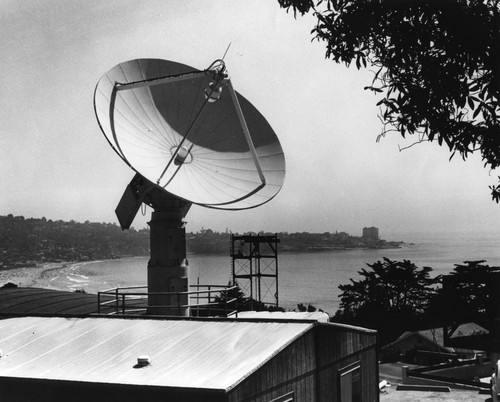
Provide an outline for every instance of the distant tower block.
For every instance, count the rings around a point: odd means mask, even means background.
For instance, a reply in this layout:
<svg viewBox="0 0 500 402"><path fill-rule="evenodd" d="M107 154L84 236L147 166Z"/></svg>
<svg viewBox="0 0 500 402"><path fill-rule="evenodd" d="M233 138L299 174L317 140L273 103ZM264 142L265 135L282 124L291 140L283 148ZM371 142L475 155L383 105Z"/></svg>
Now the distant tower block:
<svg viewBox="0 0 500 402"><path fill-rule="evenodd" d="M248 297L257 302L270 306L279 307L278 280L278 246L279 240L276 234L267 236L239 235L231 235L231 242L232 272L233 282L238 284Z"/></svg>
<svg viewBox="0 0 500 402"><path fill-rule="evenodd" d="M379 229L375 227L364 227L363 230L363 236L362 236L365 241L374 242L380 241L379 240Z"/></svg>

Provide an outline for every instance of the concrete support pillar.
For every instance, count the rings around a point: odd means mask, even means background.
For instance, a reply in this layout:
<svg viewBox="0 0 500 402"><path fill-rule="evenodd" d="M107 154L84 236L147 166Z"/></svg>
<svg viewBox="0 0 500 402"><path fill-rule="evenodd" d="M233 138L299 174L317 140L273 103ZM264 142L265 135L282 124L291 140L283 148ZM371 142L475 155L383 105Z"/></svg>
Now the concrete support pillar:
<svg viewBox="0 0 500 402"><path fill-rule="evenodd" d="M402 383L404 384L408 384L409 382L409 366L403 366L401 367L402 371Z"/></svg>
<svg viewBox="0 0 500 402"><path fill-rule="evenodd" d="M151 221L149 222L150 230L150 259L148 265L148 314L161 315L188 316L190 311L187 306L189 302L187 295L180 292L188 292L188 263L186 257L186 242L184 217L185 211L174 202L167 208L163 207L160 211L153 212ZM172 293L167 295L157 293Z"/></svg>

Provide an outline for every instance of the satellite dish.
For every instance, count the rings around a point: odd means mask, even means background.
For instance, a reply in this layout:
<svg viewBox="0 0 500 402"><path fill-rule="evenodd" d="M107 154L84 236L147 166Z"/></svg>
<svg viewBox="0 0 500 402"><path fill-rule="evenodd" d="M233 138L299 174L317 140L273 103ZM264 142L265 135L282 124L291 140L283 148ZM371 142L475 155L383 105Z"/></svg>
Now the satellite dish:
<svg viewBox="0 0 500 402"><path fill-rule="evenodd" d="M219 60L203 71L175 62L157 59L136 59L119 64L103 75L96 87L94 97L95 112L102 131L115 152L134 170L154 185L186 201L206 207L231 210L249 209L264 204L273 198L281 189L285 174L285 163L283 151L276 135L267 121L250 102L234 90L223 61Z"/></svg>
<svg viewBox="0 0 500 402"><path fill-rule="evenodd" d="M99 125L112 148L137 173L124 192L116 211L122 229L128 229L143 202L154 209L150 223L150 259L148 263L148 311L152 314L189 315L188 284L188 265L186 255L185 226L184 218L192 203L207 207L232 210L253 208L271 200L280 191L285 175L285 164L283 151L275 134L266 120L250 102L234 91L223 61L218 59L207 70L200 71L182 64L158 59L138 59L119 64L106 73L98 82L94 95L94 108Z"/></svg>

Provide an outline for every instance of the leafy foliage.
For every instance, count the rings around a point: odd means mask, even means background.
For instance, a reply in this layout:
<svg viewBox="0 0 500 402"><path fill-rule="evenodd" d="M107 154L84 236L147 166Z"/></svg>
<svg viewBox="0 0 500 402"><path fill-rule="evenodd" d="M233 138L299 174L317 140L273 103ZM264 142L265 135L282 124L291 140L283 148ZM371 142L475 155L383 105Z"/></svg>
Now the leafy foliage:
<svg viewBox="0 0 500 402"><path fill-rule="evenodd" d="M238 311L284 311L284 309L276 306L269 306L262 302L260 302L251 298L247 297L236 281L233 285L230 280L228 284L229 290L222 290L219 295L214 297L214 301L219 305L216 308L222 311L229 307L231 309L235 309ZM229 302L234 299L236 301Z"/></svg>
<svg viewBox="0 0 500 402"><path fill-rule="evenodd" d="M431 278L432 268L426 267L420 269L409 260L395 261L386 258L368 266L372 269L359 270L360 280L351 279L351 283L338 286L342 292L340 296L340 308L332 320L375 329L379 331L381 345L391 342L405 331L433 327L455 326L461 323L474 322L486 328L491 328L498 314L498 281L493 279L493 275L500 275L500 267L489 266L483 261L466 261L462 264L455 264L454 270L449 274Z"/></svg>
<svg viewBox="0 0 500 402"><path fill-rule="evenodd" d="M235 299L237 305L242 306L247 302L247 298L237 283L234 286L230 281L228 284L229 290L222 290L219 295L215 296L214 301L218 303L223 306L229 301Z"/></svg>
<svg viewBox="0 0 500 402"><path fill-rule="evenodd" d="M490 285L492 273L500 273L500 267L491 267L483 261L467 261L462 264L455 264L454 270L448 275L443 276L443 285L438 291L432 303L428 314L439 318L442 324L448 324L472 322L488 327L494 318L492 306L494 293L498 292L497 288L491 289Z"/></svg>
<svg viewBox="0 0 500 402"><path fill-rule="evenodd" d="M297 304L297 306L298 312L316 312L317 310L317 308L309 303L307 306L302 303ZM321 309L320 311L322 311Z"/></svg>
<svg viewBox="0 0 500 402"><path fill-rule="evenodd" d="M393 261L385 257L384 260L371 264L366 264L372 269L369 271L363 268L359 273L364 279L357 281L351 279L351 284L342 285L338 288L342 291L340 308L351 311L355 314L366 306L372 304L384 311L395 310L401 311L410 309L418 313L424 312L430 296L434 291L433 287L437 280L430 278L431 267L419 268L409 260Z"/></svg>
<svg viewBox="0 0 500 402"><path fill-rule="evenodd" d="M366 0L278 0L282 7L300 14L312 12L318 21L312 32L316 39L326 43L326 56L339 63L355 64L356 68L375 67L373 83L365 88L383 96L378 103L383 127L381 136L394 130L404 136L418 134L418 142L436 140L439 145L447 144L452 156L458 152L464 160L473 152L479 151L486 167L494 169L500 166L500 0L419 1ZM493 200L500 202L500 184L490 186Z"/></svg>
<svg viewBox="0 0 500 402"><path fill-rule="evenodd" d="M363 269L357 273L363 278L359 280L350 279L352 283L338 286L342 292L340 296L340 310L335 314L334 320L375 329L379 331L382 344L389 342L406 330L418 325L423 317L435 292L435 288L440 278L430 278L432 269L428 267L420 269L409 260L395 261L385 258L384 260L371 264L367 264L372 270Z"/></svg>

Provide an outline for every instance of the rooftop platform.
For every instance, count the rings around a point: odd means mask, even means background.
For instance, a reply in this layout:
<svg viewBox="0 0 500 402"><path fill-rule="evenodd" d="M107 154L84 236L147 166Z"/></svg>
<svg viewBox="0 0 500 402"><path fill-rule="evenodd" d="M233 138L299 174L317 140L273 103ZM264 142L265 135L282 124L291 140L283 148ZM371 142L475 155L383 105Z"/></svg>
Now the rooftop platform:
<svg viewBox="0 0 500 402"><path fill-rule="evenodd" d="M11 317L20 317L29 315L46 316L87 316L98 312L97 295L75 292L68 292L56 290L38 288L2 287L0 290L0 318Z"/></svg>

